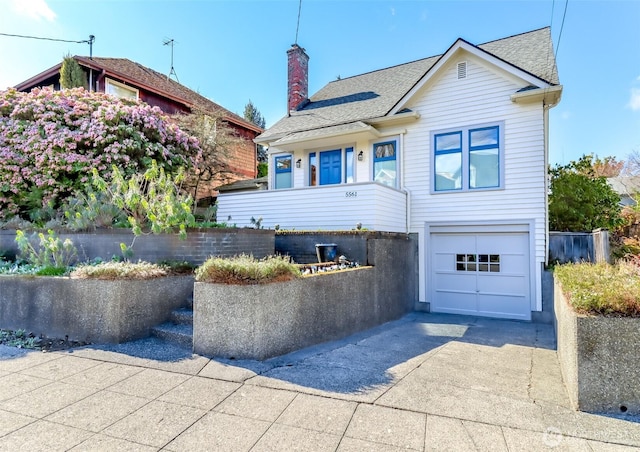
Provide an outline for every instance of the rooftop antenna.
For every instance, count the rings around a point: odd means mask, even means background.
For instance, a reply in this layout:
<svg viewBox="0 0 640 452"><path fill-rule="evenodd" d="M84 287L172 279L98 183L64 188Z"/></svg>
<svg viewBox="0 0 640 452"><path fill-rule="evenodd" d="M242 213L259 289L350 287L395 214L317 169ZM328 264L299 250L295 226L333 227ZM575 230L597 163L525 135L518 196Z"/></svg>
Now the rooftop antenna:
<svg viewBox="0 0 640 452"><path fill-rule="evenodd" d="M170 79L172 75L174 76L176 81L179 82L177 74L174 68L173 62L174 48L174 39L166 39L162 42L164 46L170 45L171 49L171 66L170 71L167 77L167 81L168 80Z"/></svg>
<svg viewBox="0 0 640 452"><path fill-rule="evenodd" d="M93 51L93 44L95 40L95 36L93 35L89 35L89 38L86 42L89 44L90 48L90 59L92 59Z"/></svg>
<svg viewBox="0 0 640 452"><path fill-rule="evenodd" d="M95 40L95 36L93 35L89 35L89 39L86 41L89 45L90 49L90 55L89 59L92 60L93 52L93 44ZM90 68L89 73L89 89L90 91L94 91L93 80L93 70L94 69Z"/></svg>

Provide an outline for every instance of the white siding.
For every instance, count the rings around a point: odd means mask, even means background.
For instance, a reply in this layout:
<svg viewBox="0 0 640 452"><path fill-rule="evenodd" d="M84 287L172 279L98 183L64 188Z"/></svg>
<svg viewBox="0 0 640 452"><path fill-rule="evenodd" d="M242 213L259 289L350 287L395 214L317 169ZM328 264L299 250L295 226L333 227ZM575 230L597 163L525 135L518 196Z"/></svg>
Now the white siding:
<svg viewBox="0 0 640 452"><path fill-rule="evenodd" d="M536 297L531 308L536 311L541 305L539 282L541 265L545 258L545 180L544 117L542 104L520 105L510 102L510 95L523 87L523 82L497 69L491 68L484 62L467 54L461 59L452 59L439 75L415 97L410 108L420 113L421 118L418 124L409 126L404 139L404 182L411 195L410 232L423 233L427 222L487 222L495 221L534 222L533 244L536 285ZM450 193L431 193L431 164L430 132L489 123L504 121L504 144L500 161L504 166L504 189ZM456 63L463 60L467 60L467 79L457 80ZM420 301L428 301L425 288L425 268L420 269ZM425 250L421 249L421 262L426 262Z"/></svg>
<svg viewBox="0 0 640 452"><path fill-rule="evenodd" d="M406 232L406 194L376 183L357 183L345 185L337 185L307 188L222 194L218 198L217 221L225 221L240 227L251 226L250 218L262 218L262 226L269 228L279 225L281 229L312 230L354 230L359 222L364 229L393 232Z"/></svg>

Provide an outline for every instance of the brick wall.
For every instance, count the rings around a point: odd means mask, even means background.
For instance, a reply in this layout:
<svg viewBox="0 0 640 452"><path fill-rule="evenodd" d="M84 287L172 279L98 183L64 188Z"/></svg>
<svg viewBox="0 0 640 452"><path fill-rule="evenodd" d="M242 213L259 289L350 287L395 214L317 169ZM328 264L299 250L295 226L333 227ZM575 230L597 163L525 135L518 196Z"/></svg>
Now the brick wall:
<svg viewBox="0 0 640 452"><path fill-rule="evenodd" d="M132 260L142 260L152 262L167 260L184 260L194 264L200 264L213 255L226 257L244 253L260 258L274 254L274 230L238 229L211 229L204 231L192 230L188 232L186 240L180 240L178 235L172 234L143 235L136 238L133 247L134 254ZM125 230L101 230L93 233L60 234L60 239L70 238L77 248L80 261L89 261L97 257L108 260L113 256L121 256L120 243L131 244L134 235ZM1 230L0 235L0 253L4 252L12 256L16 254L15 231ZM33 240L34 246L39 241L35 236Z"/></svg>

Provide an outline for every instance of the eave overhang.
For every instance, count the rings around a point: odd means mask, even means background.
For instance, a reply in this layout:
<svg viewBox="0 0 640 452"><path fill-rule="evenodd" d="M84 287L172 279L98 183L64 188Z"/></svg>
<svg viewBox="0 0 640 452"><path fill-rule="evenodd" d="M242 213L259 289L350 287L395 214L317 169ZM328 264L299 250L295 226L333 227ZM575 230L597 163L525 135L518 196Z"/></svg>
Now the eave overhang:
<svg viewBox="0 0 640 452"><path fill-rule="evenodd" d="M332 142L356 141L360 139L376 139L381 136L380 132L374 127L361 121L357 122L292 133L270 143L270 146L279 150L293 151L302 147L315 147L314 141L323 143Z"/></svg>
<svg viewBox="0 0 640 452"><path fill-rule="evenodd" d="M558 104L561 98L563 87L562 85L557 85L540 88L534 88L516 92L510 96L512 102L519 104L527 104L543 102L545 106L552 107Z"/></svg>

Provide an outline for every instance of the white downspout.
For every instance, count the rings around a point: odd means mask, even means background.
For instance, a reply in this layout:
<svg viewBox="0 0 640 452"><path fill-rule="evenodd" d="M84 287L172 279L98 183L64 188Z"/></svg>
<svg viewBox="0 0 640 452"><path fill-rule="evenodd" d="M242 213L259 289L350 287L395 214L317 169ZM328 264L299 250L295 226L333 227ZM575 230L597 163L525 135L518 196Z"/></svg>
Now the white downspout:
<svg viewBox="0 0 640 452"><path fill-rule="evenodd" d="M401 191L405 193L406 197L406 208L405 217L406 221L405 228L405 232L409 234L411 222L411 191L406 187L404 182L405 176L405 160L404 155L405 151L404 146L404 133L400 133L400 148L401 152L399 153L401 162L400 166L401 170L400 178L401 182Z"/></svg>
<svg viewBox="0 0 640 452"><path fill-rule="evenodd" d="M543 103L544 138L544 181L545 203L545 265L548 265L549 261L549 209L548 205L549 183L548 166L549 168L549 109L552 107Z"/></svg>

